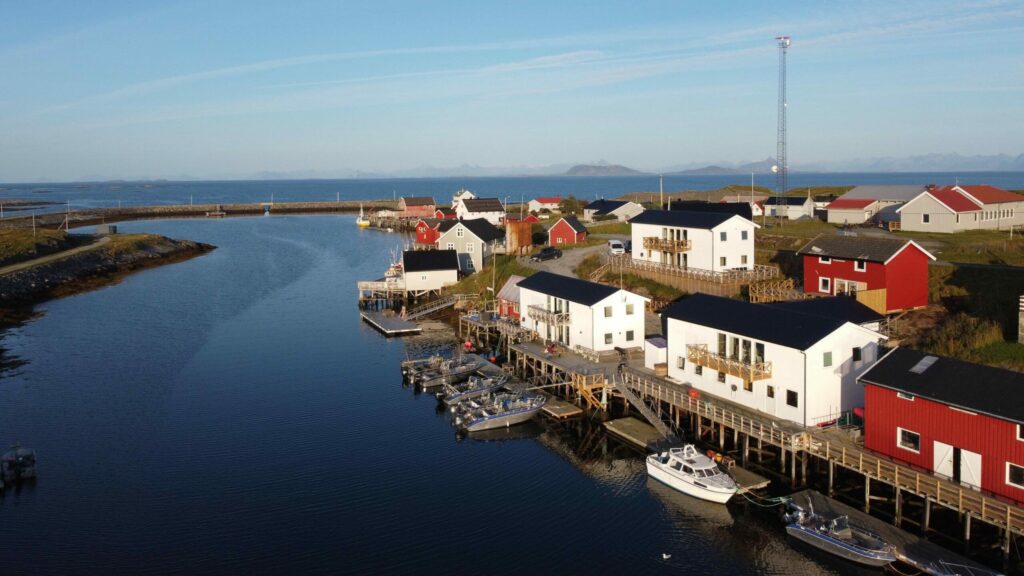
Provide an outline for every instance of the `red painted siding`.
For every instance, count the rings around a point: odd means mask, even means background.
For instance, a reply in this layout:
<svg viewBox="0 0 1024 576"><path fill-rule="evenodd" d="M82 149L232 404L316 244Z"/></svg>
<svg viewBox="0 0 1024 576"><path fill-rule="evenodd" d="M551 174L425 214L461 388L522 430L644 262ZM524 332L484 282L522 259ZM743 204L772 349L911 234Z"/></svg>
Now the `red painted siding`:
<svg viewBox="0 0 1024 576"><path fill-rule="evenodd" d="M867 283L867 289L886 288L886 269L882 264L874 262L866 262L866 271L860 272L855 270L855 261L832 259L830 264L821 263L817 256L804 255L804 291L810 293L819 293L819 278L825 276L832 279L830 283L831 288L834 292L836 278Z"/></svg>
<svg viewBox="0 0 1024 576"><path fill-rule="evenodd" d="M501 317L520 319L519 304L520 303L502 299L499 302L499 307L498 312Z"/></svg>
<svg viewBox="0 0 1024 576"><path fill-rule="evenodd" d="M404 218L429 218L434 216L436 208L432 205L427 205L423 206L406 206L400 215Z"/></svg>
<svg viewBox="0 0 1024 576"><path fill-rule="evenodd" d="M555 246L581 243L586 241L586 232L575 232L571 226L563 220L559 220L548 232L548 242L550 246Z"/></svg>
<svg viewBox="0 0 1024 576"><path fill-rule="evenodd" d="M819 279L823 276L831 279L830 286L834 293L836 278L866 283L868 289L886 288L886 302L887 312L927 306L928 302L928 267L929 257L912 245L904 249L887 264L875 262L866 262L866 271L860 272L855 270L855 261L834 259L828 264L820 262L818 256L804 255L803 259L804 273L804 291L808 293L819 293Z"/></svg>
<svg viewBox="0 0 1024 576"><path fill-rule="evenodd" d="M420 221L416 227L416 240L417 244L427 244L425 245L435 244L440 236L440 232L437 227L430 227L427 223Z"/></svg>
<svg viewBox="0 0 1024 576"><path fill-rule="evenodd" d="M981 414L972 414L952 409L946 405L917 397L912 401L898 398L893 390L868 384L865 391L865 448L931 471L934 465L934 442L939 442L981 454L981 482L983 490L1024 503L1024 490L1006 484L1006 462L1024 466L1024 441L1017 440L1017 424ZM899 447L897 443L897 427L920 434L921 449L919 454Z"/></svg>

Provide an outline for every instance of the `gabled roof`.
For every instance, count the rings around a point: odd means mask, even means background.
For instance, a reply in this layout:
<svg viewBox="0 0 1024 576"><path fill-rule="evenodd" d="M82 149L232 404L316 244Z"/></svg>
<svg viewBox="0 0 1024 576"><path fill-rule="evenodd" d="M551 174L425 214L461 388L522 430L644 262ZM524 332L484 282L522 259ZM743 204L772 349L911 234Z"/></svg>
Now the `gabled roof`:
<svg viewBox="0 0 1024 576"><path fill-rule="evenodd" d="M618 292L618 288L612 287L562 275L542 271L534 274L519 283L519 288L531 290L584 305L589 307L601 301Z"/></svg>
<svg viewBox="0 0 1024 576"><path fill-rule="evenodd" d="M461 202L469 212L504 212L504 208L499 199L495 198L476 198L472 199L466 199Z"/></svg>
<svg viewBox="0 0 1024 576"><path fill-rule="evenodd" d="M768 303L766 305L789 311L838 319L860 325L881 321L885 317L850 296L832 296L834 297L813 298L809 299Z"/></svg>
<svg viewBox="0 0 1024 576"><path fill-rule="evenodd" d="M403 197L402 199L406 206L435 206L435 200L431 197Z"/></svg>
<svg viewBox="0 0 1024 576"><path fill-rule="evenodd" d="M765 205L803 206L810 199L805 196L772 196L765 201Z"/></svg>
<svg viewBox="0 0 1024 576"><path fill-rule="evenodd" d="M631 219L632 224L645 224L702 229L712 229L737 216L731 213L719 212L696 212L677 210L648 210Z"/></svg>
<svg viewBox="0 0 1024 576"><path fill-rule="evenodd" d="M458 256L455 250L412 250L414 251L403 251L403 270L406 272L414 272L444 270L458 270L459 267Z"/></svg>
<svg viewBox="0 0 1024 576"><path fill-rule="evenodd" d="M603 215L611 212L627 204L627 202L621 201L599 199L587 204L584 208L584 210L594 210L597 215Z"/></svg>
<svg viewBox="0 0 1024 576"><path fill-rule="evenodd" d="M435 228L444 221L442 219L432 218L420 218L417 222L417 228L420 222L425 224L431 228Z"/></svg>
<svg viewBox="0 0 1024 576"><path fill-rule="evenodd" d="M518 275L511 275L506 281L498 293L496 297L501 300L512 302L519 302L519 289L518 285L525 277Z"/></svg>
<svg viewBox="0 0 1024 576"><path fill-rule="evenodd" d="M877 203L877 200L871 199L843 198L835 199L825 207L829 210L863 209Z"/></svg>
<svg viewBox="0 0 1024 576"><path fill-rule="evenodd" d="M587 232L587 228L573 215L564 216L557 221L549 230L558 224L558 222L565 221L567 225L569 225L572 230L577 233L582 233Z"/></svg>
<svg viewBox="0 0 1024 576"><path fill-rule="evenodd" d="M924 193L929 195L952 211L960 213L977 211L981 210L981 206L960 191L953 187L945 187L930 190Z"/></svg>
<svg viewBox="0 0 1024 576"><path fill-rule="evenodd" d="M842 196L845 199L869 199L893 202L905 202L911 200L925 190L925 185L869 185L865 186L857 186Z"/></svg>
<svg viewBox="0 0 1024 576"><path fill-rule="evenodd" d="M671 210L678 210L692 212L714 212L738 215L751 221L753 216L751 205L749 201L737 202L720 202L712 203L700 201L675 201L670 203L668 208Z"/></svg>
<svg viewBox="0 0 1024 576"><path fill-rule="evenodd" d="M822 235L809 242L797 252L801 255L820 256L842 259L857 260L886 263L907 247L912 245L931 259L936 258L915 242L903 239L859 236Z"/></svg>
<svg viewBox="0 0 1024 576"><path fill-rule="evenodd" d="M896 348L876 363L858 379L863 383L877 385L966 410L977 412L1024 424L1024 373L971 363L950 358L932 355L907 348ZM935 359L921 363L928 357Z"/></svg>
<svg viewBox="0 0 1024 576"><path fill-rule="evenodd" d="M544 204L561 204L561 197L539 197L534 199L536 202Z"/></svg>
<svg viewBox="0 0 1024 576"><path fill-rule="evenodd" d="M1024 202L1024 195L1022 195L995 187L986 185L959 185L954 187L965 193L970 197L984 204L995 204L1011 202Z"/></svg>
<svg viewBox="0 0 1024 576"><path fill-rule="evenodd" d="M451 215L455 215L456 213L457 212L453 209L449 208L438 208L434 211L436 212L440 212L446 216Z"/></svg>
<svg viewBox="0 0 1024 576"><path fill-rule="evenodd" d="M776 307L698 293L678 301L666 307L662 313L664 318L674 319L721 330L799 350L806 350L848 322L841 319L815 315Z"/></svg>
<svg viewBox="0 0 1024 576"><path fill-rule="evenodd" d="M445 220L440 223L439 229L442 234L446 233L460 224L482 241L487 242L503 239L505 235L501 230L485 219L481 218L476 219L460 220Z"/></svg>

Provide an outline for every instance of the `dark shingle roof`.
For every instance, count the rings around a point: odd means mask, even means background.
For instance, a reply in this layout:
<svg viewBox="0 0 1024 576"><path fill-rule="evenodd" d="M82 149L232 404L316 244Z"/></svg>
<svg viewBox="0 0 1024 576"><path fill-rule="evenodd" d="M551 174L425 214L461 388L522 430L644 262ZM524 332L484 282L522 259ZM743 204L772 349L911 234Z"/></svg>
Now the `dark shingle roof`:
<svg viewBox="0 0 1024 576"><path fill-rule="evenodd" d="M469 199L461 200L467 211L472 212L503 212L505 211L499 199L495 198L479 198L475 199Z"/></svg>
<svg viewBox="0 0 1024 576"><path fill-rule="evenodd" d="M565 221L573 230L574 232L578 233L587 232L587 229L575 216L571 215L569 216L565 216L560 219Z"/></svg>
<svg viewBox="0 0 1024 576"><path fill-rule="evenodd" d="M450 230L457 225L461 224L467 229L481 240L487 242L503 239L505 235L501 230L483 218L478 219L460 220L445 220L440 223L439 231L443 234Z"/></svg>
<svg viewBox="0 0 1024 576"><path fill-rule="evenodd" d="M434 206L436 201L431 197L403 197L402 199L406 206Z"/></svg>
<svg viewBox="0 0 1024 576"><path fill-rule="evenodd" d="M880 360L860 377L860 381L896 390L970 411L979 412L1015 422L1024 423L1024 373L976 364L945 357L930 356L936 360L921 373L910 371L929 354L907 348L897 348Z"/></svg>
<svg viewBox="0 0 1024 576"><path fill-rule="evenodd" d="M412 250L414 251L403 251L403 268L405 272L414 272L440 270L457 270L459 267L458 256L455 250Z"/></svg>
<svg viewBox="0 0 1024 576"><path fill-rule="evenodd" d="M595 215L602 215L607 214L625 205L626 201L619 201L600 199L592 202L585 206L583 210L596 210Z"/></svg>
<svg viewBox="0 0 1024 576"><path fill-rule="evenodd" d="M630 222L636 224L647 224L704 229L711 229L732 218L735 214L720 212L693 212L678 210L667 211L663 210L648 210L632 218Z"/></svg>
<svg viewBox="0 0 1024 576"><path fill-rule="evenodd" d="M899 239L858 236L835 236L820 236L811 241L797 252L802 255L823 256L844 259L861 260L885 263L911 241Z"/></svg>
<svg viewBox="0 0 1024 576"><path fill-rule="evenodd" d="M885 317L853 298L846 296L829 297L770 303L765 305L789 311L834 318L861 325L882 320Z"/></svg>
<svg viewBox="0 0 1024 576"><path fill-rule="evenodd" d="M798 206L803 206L809 198L801 196L772 196L765 201L765 205L775 205Z"/></svg>
<svg viewBox="0 0 1024 576"><path fill-rule="evenodd" d="M620 289L570 277L542 271L534 274L528 278L519 282L519 289L527 289L578 303L586 306L590 306L616 293Z"/></svg>
<svg viewBox="0 0 1024 576"><path fill-rule="evenodd" d="M775 307L702 294L695 294L669 305L663 312L663 317L689 322L800 350L807 349L845 324L845 320L791 311Z"/></svg>
<svg viewBox="0 0 1024 576"><path fill-rule="evenodd" d="M714 202L692 201L672 201L669 206L669 210L676 210L696 212L714 212L732 214L738 215L752 221L753 214L751 206L749 202Z"/></svg>

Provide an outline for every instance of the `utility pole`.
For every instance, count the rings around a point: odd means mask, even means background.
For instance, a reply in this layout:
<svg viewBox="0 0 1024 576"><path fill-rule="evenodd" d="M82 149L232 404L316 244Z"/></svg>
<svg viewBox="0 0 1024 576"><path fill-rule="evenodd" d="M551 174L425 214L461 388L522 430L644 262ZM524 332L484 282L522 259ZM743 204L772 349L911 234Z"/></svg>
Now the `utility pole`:
<svg viewBox="0 0 1024 576"><path fill-rule="evenodd" d="M32 213L32 223L33 237L35 240L36 236L36 226L35 217L36 215L34 210Z"/></svg>
<svg viewBox="0 0 1024 576"><path fill-rule="evenodd" d="M665 206L664 201L663 177L663 175L659 175L659 188L660 192L659 201L659 209L664 209Z"/></svg>
<svg viewBox="0 0 1024 576"><path fill-rule="evenodd" d="M778 117L776 167L776 196L786 194L788 166L787 151L787 108L786 77L786 62L787 50L791 43L790 37L786 36L777 36L779 55Z"/></svg>

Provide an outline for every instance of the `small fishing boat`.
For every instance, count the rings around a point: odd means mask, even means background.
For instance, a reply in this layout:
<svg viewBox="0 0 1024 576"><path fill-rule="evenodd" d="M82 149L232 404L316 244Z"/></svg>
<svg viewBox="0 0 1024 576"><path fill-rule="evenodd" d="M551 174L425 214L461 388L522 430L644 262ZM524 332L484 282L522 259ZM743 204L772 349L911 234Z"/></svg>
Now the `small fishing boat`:
<svg viewBox="0 0 1024 576"><path fill-rule="evenodd" d="M813 507L808 500L808 509L804 509L791 503L792 512L784 517L788 523L786 527L787 533L796 539L828 553L865 566L880 567L887 565L897 560L894 547L878 535L866 529L850 524L848 516L844 515L829 519L814 513Z"/></svg>
<svg viewBox="0 0 1024 576"><path fill-rule="evenodd" d="M438 369L444 360L443 356L437 355L426 358L408 360L401 363L401 368L402 374L405 379L410 382L415 382L421 373L431 369Z"/></svg>
<svg viewBox="0 0 1024 576"><path fill-rule="evenodd" d="M650 455L646 460L647 471L650 476L676 490L697 498L718 503L726 503L739 489L731 476L719 468L718 464L706 455L701 453L690 443L681 447L675 447L663 452Z"/></svg>
<svg viewBox="0 0 1024 576"><path fill-rule="evenodd" d="M360 202L360 210L359 215L356 220L356 225L359 227L369 227L370 223L369 219L364 215L363 206Z"/></svg>
<svg viewBox="0 0 1024 576"><path fill-rule="evenodd" d="M36 456L34 450L22 447L16 444L12 447L0 457L0 481L7 483L13 483L24 480L35 478L36 474Z"/></svg>
<svg viewBox="0 0 1024 576"><path fill-rule="evenodd" d="M466 401L459 405L453 422L456 427L467 432L475 432L513 426L530 420L539 412L546 402L546 397L539 395L515 393L504 393Z"/></svg>
<svg viewBox="0 0 1024 576"><path fill-rule="evenodd" d="M495 392L504 386L507 381L507 376L503 376L484 378L477 376L470 376L467 382L461 385L445 384L443 388L443 401L446 406L454 406L459 403L466 400L480 397Z"/></svg>
<svg viewBox="0 0 1024 576"><path fill-rule="evenodd" d="M471 356L461 356L443 362L436 368L426 370L418 374L415 383L424 389L449 384L454 384L466 381L472 375L484 365L480 360Z"/></svg>

